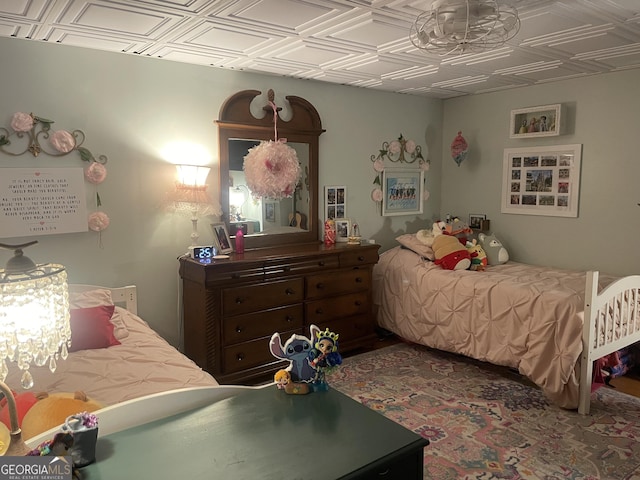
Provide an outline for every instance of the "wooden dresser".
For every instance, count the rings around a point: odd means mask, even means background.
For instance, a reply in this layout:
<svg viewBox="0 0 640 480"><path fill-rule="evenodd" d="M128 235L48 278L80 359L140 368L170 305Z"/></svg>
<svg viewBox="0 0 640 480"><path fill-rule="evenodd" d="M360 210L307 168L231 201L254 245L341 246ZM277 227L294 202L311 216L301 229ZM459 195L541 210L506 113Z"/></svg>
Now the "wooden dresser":
<svg viewBox="0 0 640 480"><path fill-rule="evenodd" d="M232 254L230 259L214 260L209 264L204 264L187 257L180 258L180 273L183 287L184 343L186 355L211 374L222 384L248 384L267 377L288 364L273 357L269 350L269 341L272 334L278 331L283 342L295 333L309 336L309 326L313 324L339 333L340 351L345 352L369 344L375 336L375 322L372 312L371 290L373 265L377 264L379 245L369 244L358 246L339 244L330 247L314 243L247 251L243 254Z"/></svg>

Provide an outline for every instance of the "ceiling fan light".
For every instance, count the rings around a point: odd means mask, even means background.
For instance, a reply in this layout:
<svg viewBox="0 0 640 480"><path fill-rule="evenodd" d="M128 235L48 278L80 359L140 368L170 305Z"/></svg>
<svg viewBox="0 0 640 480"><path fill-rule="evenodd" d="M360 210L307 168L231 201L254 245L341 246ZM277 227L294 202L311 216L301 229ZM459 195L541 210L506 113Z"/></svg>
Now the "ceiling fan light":
<svg viewBox="0 0 640 480"><path fill-rule="evenodd" d="M501 46L516 35L520 27L520 22L516 9L508 5L500 6L496 0L438 0L433 3L430 11L419 14L410 29L410 38L414 46L431 53L436 53L443 56L457 51L461 53L486 51Z"/></svg>

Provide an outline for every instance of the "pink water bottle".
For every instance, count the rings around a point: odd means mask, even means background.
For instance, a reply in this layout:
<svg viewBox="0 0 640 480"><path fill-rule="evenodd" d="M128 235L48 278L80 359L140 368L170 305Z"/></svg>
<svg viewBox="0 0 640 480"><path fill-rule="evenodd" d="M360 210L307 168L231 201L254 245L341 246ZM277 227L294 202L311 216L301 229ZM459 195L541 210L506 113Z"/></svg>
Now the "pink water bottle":
<svg viewBox="0 0 640 480"><path fill-rule="evenodd" d="M236 231L235 240L236 253L240 254L244 253L244 235L241 229L240 229Z"/></svg>

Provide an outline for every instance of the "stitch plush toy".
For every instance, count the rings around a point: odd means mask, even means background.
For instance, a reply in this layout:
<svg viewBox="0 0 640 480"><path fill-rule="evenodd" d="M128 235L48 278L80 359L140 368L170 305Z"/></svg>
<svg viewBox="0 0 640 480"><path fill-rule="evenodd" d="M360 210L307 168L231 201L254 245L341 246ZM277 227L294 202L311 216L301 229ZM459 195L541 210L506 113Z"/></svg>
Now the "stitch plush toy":
<svg viewBox="0 0 640 480"><path fill-rule="evenodd" d="M321 331L318 326L311 324L310 331L311 338L298 334L294 334L282 345L279 332L274 333L271 338L269 345L270 351L274 357L284 360L290 360L290 365L285 369L290 372L292 382L311 382L315 378L316 372L315 368L310 365L308 356L313 347L313 343L312 338L316 338L316 334Z"/></svg>

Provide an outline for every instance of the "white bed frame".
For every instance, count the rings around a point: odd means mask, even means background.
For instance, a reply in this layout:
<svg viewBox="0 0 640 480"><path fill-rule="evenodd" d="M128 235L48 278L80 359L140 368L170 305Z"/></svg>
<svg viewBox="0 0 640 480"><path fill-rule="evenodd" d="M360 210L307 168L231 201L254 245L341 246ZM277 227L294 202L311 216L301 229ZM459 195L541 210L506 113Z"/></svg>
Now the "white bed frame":
<svg viewBox="0 0 640 480"><path fill-rule="evenodd" d="M129 311L136 315L137 315L137 288L135 285L131 285L120 287L108 287L83 284L73 284L69 286L76 292L83 292L98 289L107 289L111 291L111 294L114 304L123 306Z"/></svg>
<svg viewBox="0 0 640 480"><path fill-rule="evenodd" d="M589 415L593 370L593 362L598 359L632 344L640 341L640 275L636 275L620 278L598 293L598 272L592 271L587 272L583 329L583 351L581 359L579 386L579 413Z"/></svg>

